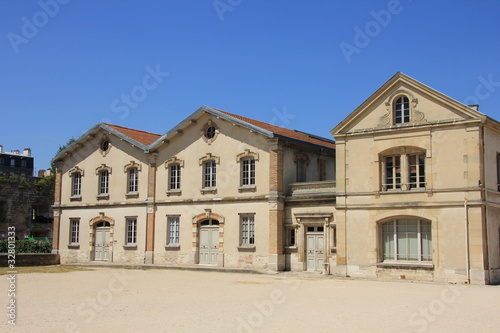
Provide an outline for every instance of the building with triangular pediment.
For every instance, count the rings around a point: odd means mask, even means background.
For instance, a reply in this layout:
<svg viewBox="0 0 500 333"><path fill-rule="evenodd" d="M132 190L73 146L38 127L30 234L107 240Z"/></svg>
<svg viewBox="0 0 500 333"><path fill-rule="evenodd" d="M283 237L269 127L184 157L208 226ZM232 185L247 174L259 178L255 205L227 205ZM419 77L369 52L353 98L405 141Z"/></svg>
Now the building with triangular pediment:
<svg viewBox="0 0 500 333"><path fill-rule="evenodd" d="M56 156L56 203L54 207L54 252L59 253L62 263L103 262L185 266L202 265L255 269L314 271L340 276L485 284L500 283L500 124L478 111L476 106L466 106L401 73L397 73L331 131L335 141L203 106L165 134L160 135L103 123L98 124Z"/></svg>

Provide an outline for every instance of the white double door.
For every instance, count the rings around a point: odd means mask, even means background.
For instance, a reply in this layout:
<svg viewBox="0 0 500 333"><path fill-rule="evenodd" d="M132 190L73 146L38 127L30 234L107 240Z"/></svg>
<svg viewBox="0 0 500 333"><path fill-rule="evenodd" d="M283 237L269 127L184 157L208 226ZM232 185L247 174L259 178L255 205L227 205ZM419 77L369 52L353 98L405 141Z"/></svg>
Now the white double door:
<svg viewBox="0 0 500 333"><path fill-rule="evenodd" d="M324 257L324 236L323 232L308 232L306 235L306 251L307 271L318 271L323 269Z"/></svg>
<svg viewBox="0 0 500 333"><path fill-rule="evenodd" d="M95 243L94 260L99 261L109 261L109 253L110 231L110 227L97 227L95 233Z"/></svg>
<svg viewBox="0 0 500 333"><path fill-rule="evenodd" d="M215 226L203 226L200 228L199 245L199 264L218 264L219 240L219 225Z"/></svg>

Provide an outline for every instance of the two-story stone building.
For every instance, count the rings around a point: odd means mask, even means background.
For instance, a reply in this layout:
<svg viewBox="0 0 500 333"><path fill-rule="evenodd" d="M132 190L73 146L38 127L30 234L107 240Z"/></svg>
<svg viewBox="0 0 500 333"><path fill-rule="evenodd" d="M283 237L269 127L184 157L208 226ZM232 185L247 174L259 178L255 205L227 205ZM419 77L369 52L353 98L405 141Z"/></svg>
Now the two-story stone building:
<svg viewBox="0 0 500 333"><path fill-rule="evenodd" d="M485 284L500 282L500 123L478 112L477 107L464 105L399 72L332 130L335 141L276 126L204 106L163 135L154 134L107 124L98 124L53 159L57 165L54 234L54 251L59 252L63 263L98 261L179 265L207 265L278 270L319 271L339 276L374 277Z"/></svg>
<svg viewBox="0 0 500 333"><path fill-rule="evenodd" d="M322 198L323 203L300 209L296 204L292 209L305 216L307 226L313 226L315 236L323 233L323 228L333 222L335 165L333 141L254 120L207 107L202 107L164 135L154 134L102 123L98 124L55 158L57 168L56 181L55 232L60 236L54 243L54 249L59 251L62 263L97 261L189 265L198 264L280 270L291 267L304 269L308 259L297 255L297 245L307 246L297 240L296 232L307 233L306 229L284 224L286 203L292 183L309 184L315 189L312 193L297 184L292 202ZM309 269L323 270L324 244L316 239L318 252L312 253ZM316 193L315 181L320 182L320 193Z"/></svg>

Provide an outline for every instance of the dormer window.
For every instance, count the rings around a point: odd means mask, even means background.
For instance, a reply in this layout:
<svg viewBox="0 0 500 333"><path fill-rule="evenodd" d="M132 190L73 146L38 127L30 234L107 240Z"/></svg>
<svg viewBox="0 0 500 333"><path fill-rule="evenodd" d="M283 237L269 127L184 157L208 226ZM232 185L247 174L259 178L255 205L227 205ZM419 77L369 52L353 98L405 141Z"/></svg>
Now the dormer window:
<svg viewBox="0 0 500 333"><path fill-rule="evenodd" d="M410 121L410 106L409 99L405 96L401 96L396 99L394 103L394 123L397 124L409 123Z"/></svg>

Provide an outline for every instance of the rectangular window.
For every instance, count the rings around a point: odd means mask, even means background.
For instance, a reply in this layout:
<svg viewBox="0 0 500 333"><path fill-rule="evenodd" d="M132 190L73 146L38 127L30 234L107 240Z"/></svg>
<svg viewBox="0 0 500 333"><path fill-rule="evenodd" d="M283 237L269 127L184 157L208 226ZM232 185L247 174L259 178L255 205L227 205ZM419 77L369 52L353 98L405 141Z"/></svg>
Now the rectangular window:
<svg viewBox="0 0 500 333"><path fill-rule="evenodd" d="M318 164L319 162L319 180L321 181L325 181L326 179L326 160L322 159L319 159Z"/></svg>
<svg viewBox="0 0 500 333"><path fill-rule="evenodd" d="M388 156L384 158L384 164L385 178L383 184L384 189L388 190L391 189L397 189L401 188L401 156Z"/></svg>
<svg viewBox="0 0 500 333"><path fill-rule="evenodd" d="M304 160L297 160L296 163L296 181L299 182L305 182L306 180L306 164Z"/></svg>
<svg viewBox="0 0 500 333"><path fill-rule="evenodd" d="M129 193L138 192L138 168L133 167L128 170L128 191Z"/></svg>
<svg viewBox="0 0 500 333"><path fill-rule="evenodd" d="M255 244L254 220L254 215L244 215L240 217L241 221L241 244L244 245L251 245Z"/></svg>
<svg viewBox="0 0 500 333"><path fill-rule="evenodd" d="M409 188L425 188L426 183L425 180L425 154L415 154L411 155L408 155L409 177Z"/></svg>
<svg viewBox="0 0 500 333"><path fill-rule="evenodd" d="M175 190L180 189L180 165L178 164L173 164L169 166L170 170L170 176L169 189L171 190Z"/></svg>
<svg viewBox="0 0 500 333"><path fill-rule="evenodd" d="M179 216L170 216L167 218L168 228L168 240L167 244L170 245L175 244L179 244L179 231L180 225Z"/></svg>
<svg viewBox="0 0 500 333"><path fill-rule="evenodd" d="M70 222L70 244L78 244L79 242L79 219L71 219Z"/></svg>
<svg viewBox="0 0 500 333"><path fill-rule="evenodd" d="M295 246L296 244L295 237L296 239L296 232L295 228L292 228L287 230L288 232L288 240L287 245L290 246Z"/></svg>
<svg viewBox="0 0 500 333"><path fill-rule="evenodd" d="M431 223L427 221L408 219L399 219L382 224L382 257L384 261L432 261L432 246Z"/></svg>
<svg viewBox="0 0 500 333"><path fill-rule="evenodd" d="M126 223L127 230L126 235L126 243L127 245L136 244L137 238L137 219L135 218L127 218Z"/></svg>
<svg viewBox="0 0 500 333"><path fill-rule="evenodd" d="M81 174L80 172L76 172L72 174L72 196L80 196L81 194Z"/></svg>
<svg viewBox="0 0 500 333"><path fill-rule="evenodd" d="M255 185L255 160L252 158L242 159L242 185Z"/></svg>
<svg viewBox="0 0 500 333"><path fill-rule="evenodd" d="M99 173L99 194L108 194L109 192L109 172L108 170L104 170Z"/></svg>
<svg viewBox="0 0 500 333"><path fill-rule="evenodd" d="M15 167L16 165L16 160L15 159L11 159L10 161L10 165L11 167Z"/></svg>
<svg viewBox="0 0 500 333"><path fill-rule="evenodd" d="M204 165L204 186L205 188L216 187L216 162L214 161L206 161Z"/></svg>

